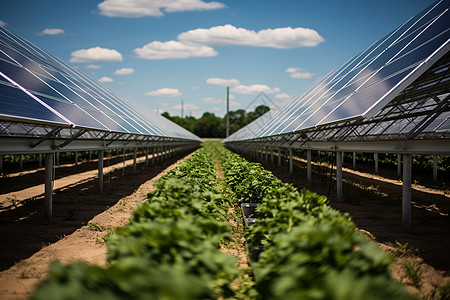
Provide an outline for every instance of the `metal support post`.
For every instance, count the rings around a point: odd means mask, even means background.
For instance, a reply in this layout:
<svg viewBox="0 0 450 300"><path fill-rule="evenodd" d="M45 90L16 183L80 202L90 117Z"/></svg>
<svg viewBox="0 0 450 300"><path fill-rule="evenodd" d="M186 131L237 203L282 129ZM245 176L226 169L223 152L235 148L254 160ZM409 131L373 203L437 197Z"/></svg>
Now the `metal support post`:
<svg viewBox="0 0 450 300"><path fill-rule="evenodd" d="M438 176L437 171L438 171L437 167L438 163L438 157L437 155L433 155L433 182L437 182Z"/></svg>
<svg viewBox="0 0 450 300"><path fill-rule="evenodd" d="M0 175L3 174L3 155L0 155Z"/></svg>
<svg viewBox="0 0 450 300"><path fill-rule="evenodd" d="M343 195L342 176L342 159L343 153L341 152L336 152L336 175L337 195L337 201L339 202L343 202Z"/></svg>
<svg viewBox="0 0 450 300"><path fill-rule="evenodd" d="M272 165L274 162L274 158L273 147L270 147L271 162Z"/></svg>
<svg viewBox="0 0 450 300"><path fill-rule="evenodd" d="M353 169L357 168L356 167L356 152L353 152Z"/></svg>
<svg viewBox="0 0 450 300"><path fill-rule="evenodd" d="M289 148L289 172L292 173L293 173L293 152L292 148Z"/></svg>
<svg viewBox="0 0 450 300"><path fill-rule="evenodd" d="M78 165L78 151L75 151L75 165Z"/></svg>
<svg viewBox="0 0 450 300"><path fill-rule="evenodd" d="M402 225L403 231L408 232L410 231L411 223L411 180L412 174L411 169L412 161L411 154L403 154L403 175L402 198Z"/></svg>
<svg viewBox="0 0 450 300"><path fill-rule="evenodd" d="M38 164L39 168L42 168L42 156L41 152L38 156Z"/></svg>
<svg viewBox="0 0 450 300"><path fill-rule="evenodd" d="M98 193L102 193L103 191L103 171L103 167L104 163L103 162L104 154L104 150L99 150L98 153Z"/></svg>
<svg viewBox="0 0 450 300"><path fill-rule="evenodd" d="M374 153L375 169L375 174L378 174L379 172L379 155L378 153Z"/></svg>
<svg viewBox="0 0 450 300"><path fill-rule="evenodd" d="M44 202L45 218L47 220L51 220L52 216L52 206L53 184L53 174L54 168L53 170L54 160L54 153L47 153L45 156L45 198Z"/></svg>
<svg viewBox="0 0 450 300"><path fill-rule="evenodd" d="M19 161L20 167L20 171L23 171L23 155L19 155Z"/></svg>
<svg viewBox="0 0 450 300"><path fill-rule="evenodd" d="M402 166L401 159L401 154L397 154L397 176L400 177L401 177L401 164Z"/></svg>
<svg viewBox="0 0 450 300"><path fill-rule="evenodd" d="M58 166L59 168L60 164L60 152L57 152L56 155L56 166Z"/></svg>
<svg viewBox="0 0 450 300"><path fill-rule="evenodd" d="M133 155L133 173L136 173L137 167L137 148L134 148Z"/></svg>
<svg viewBox="0 0 450 300"><path fill-rule="evenodd" d="M307 152L307 183L310 184L312 183L312 176L311 155L311 149L308 149Z"/></svg>
<svg viewBox="0 0 450 300"><path fill-rule="evenodd" d="M149 165L149 149L147 146L145 149L146 156L145 161L145 167L148 167Z"/></svg>
<svg viewBox="0 0 450 300"><path fill-rule="evenodd" d="M281 167L281 158L282 160L281 156L282 154L281 151L282 153L280 146L278 149L278 166Z"/></svg>

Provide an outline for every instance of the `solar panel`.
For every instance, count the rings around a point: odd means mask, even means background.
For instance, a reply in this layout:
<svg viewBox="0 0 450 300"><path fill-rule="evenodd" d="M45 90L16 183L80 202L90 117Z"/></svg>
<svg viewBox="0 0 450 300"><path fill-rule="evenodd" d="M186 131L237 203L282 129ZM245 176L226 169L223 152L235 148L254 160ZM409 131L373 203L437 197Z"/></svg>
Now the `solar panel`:
<svg viewBox="0 0 450 300"><path fill-rule="evenodd" d="M364 117L369 118L373 116L419 76L425 72L427 68L449 51L450 27L449 0L443 0L437 2L406 22L401 26L337 69L315 83L256 132L253 137L261 137L289 133L319 126L341 122Z"/></svg>
<svg viewBox="0 0 450 300"><path fill-rule="evenodd" d="M77 128L154 136L174 137L187 139L200 140L198 137L172 122L147 109L143 108L113 91L57 58L52 56L30 43L13 34L0 26L0 118L12 120L35 122L51 125L68 126Z"/></svg>

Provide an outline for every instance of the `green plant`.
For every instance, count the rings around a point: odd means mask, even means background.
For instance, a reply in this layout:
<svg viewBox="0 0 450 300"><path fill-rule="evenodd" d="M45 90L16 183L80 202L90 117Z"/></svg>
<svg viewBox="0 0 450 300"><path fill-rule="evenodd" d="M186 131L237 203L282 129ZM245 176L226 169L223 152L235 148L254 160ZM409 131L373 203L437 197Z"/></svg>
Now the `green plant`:
<svg viewBox="0 0 450 300"><path fill-rule="evenodd" d="M406 262L403 264L403 268L405 273L406 278L409 279L413 286L417 287L418 288L422 285L421 270L421 269L420 265L415 263Z"/></svg>
<svg viewBox="0 0 450 300"><path fill-rule="evenodd" d="M395 243L395 250L391 253L396 257L401 257L411 255L417 255L419 252L420 251L416 248L409 247L408 243L405 243L403 244L396 240Z"/></svg>
<svg viewBox="0 0 450 300"><path fill-rule="evenodd" d="M94 231L96 231L103 232L104 230L105 229L101 226L97 224L93 223L89 223L87 224L90 229Z"/></svg>

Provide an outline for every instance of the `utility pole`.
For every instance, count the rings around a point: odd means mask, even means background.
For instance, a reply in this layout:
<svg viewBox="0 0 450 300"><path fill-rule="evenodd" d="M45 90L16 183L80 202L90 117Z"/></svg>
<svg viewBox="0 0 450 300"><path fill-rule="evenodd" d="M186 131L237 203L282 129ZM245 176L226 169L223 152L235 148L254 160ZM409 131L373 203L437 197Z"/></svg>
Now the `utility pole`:
<svg viewBox="0 0 450 300"><path fill-rule="evenodd" d="M181 100L181 119L183 119L184 111L184 103L182 98Z"/></svg>
<svg viewBox="0 0 450 300"><path fill-rule="evenodd" d="M229 133L230 122L229 117L229 87L227 87L227 94L226 111L226 136L228 139Z"/></svg>

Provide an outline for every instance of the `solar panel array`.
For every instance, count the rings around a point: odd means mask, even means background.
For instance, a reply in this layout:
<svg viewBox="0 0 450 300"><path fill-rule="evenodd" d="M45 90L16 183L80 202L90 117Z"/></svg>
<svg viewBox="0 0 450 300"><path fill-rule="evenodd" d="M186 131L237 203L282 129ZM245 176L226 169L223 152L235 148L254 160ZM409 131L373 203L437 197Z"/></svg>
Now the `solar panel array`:
<svg viewBox="0 0 450 300"><path fill-rule="evenodd" d="M435 62L449 51L450 27L449 0L442 0L435 3L374 44L358 55L347 61L344 65L324 76L298 96L288 105L281 110L276 116L265 122L263 126L244 137L239 140L271 136L296 132L330 124L361 118L371 118L410 84L422 74ZM236 137L230 136L230 140L236 140Z"/></svg>
<svg viewBox="0 0 450 300"><path fill-rule="evenodd" d="M43 51L34 45L12 33L0 26L0 119L49 125L68 126L75 128L154 136L172 137L200 141L198 137L183 128L146 108L142 107L119 95L100 83L55 57Z"/></svg>

